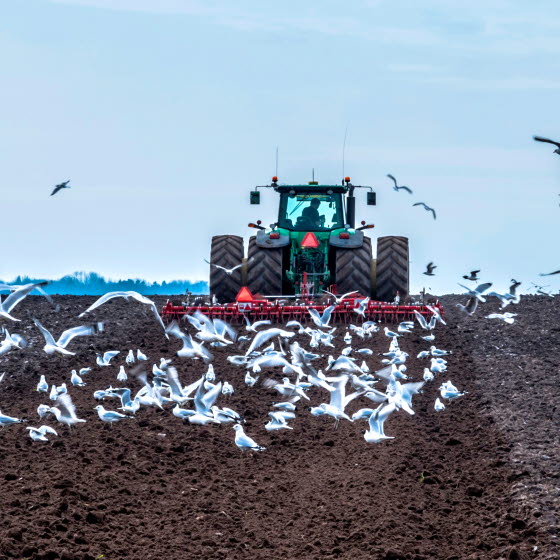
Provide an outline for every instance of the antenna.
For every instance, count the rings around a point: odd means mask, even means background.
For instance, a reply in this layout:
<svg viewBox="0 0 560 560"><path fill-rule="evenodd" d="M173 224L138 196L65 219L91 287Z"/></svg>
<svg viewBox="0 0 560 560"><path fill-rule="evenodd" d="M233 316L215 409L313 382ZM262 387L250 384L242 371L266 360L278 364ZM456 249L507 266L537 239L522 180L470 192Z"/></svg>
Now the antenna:
<svg viewBox="0 0 560 560"><path fill-rule="evenodd" d="M312 181L315 181L314 174L314 168L312 168Z"/></svg>
<svg viewBox="0 0 560 560"><path fill-rule="evenodd" d="M279 151L278 145L276 148L276 161L275 172L275 176L278 177L278 163L279 155L278 157Z"/></svg>
<svg viewBox="0 0 560 560"><path fill-rule="evenodd" d="M342 185L344 185L345 171L345 149L347 137L348 128L348 124L345 129L342 152Z"/></svg>

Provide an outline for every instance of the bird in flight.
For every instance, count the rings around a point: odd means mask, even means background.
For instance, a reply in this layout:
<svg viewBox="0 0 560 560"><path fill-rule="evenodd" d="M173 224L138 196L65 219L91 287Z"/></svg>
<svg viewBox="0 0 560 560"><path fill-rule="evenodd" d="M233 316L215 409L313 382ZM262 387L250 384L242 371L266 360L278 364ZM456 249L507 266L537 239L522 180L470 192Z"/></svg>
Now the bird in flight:
<svg viewBox="0 0 560 560"><path fill-rule="evenodd" d="M71 181L69 180L68 180L64 182L56 185L53 190L51 194L51 196L52 196L58 193L60 190L68 188L72 188L67 184Z"/></svg>
<svg viewBox="0 0 560 560"><path fill-rule="evenodd" d="M560 270L556 270L556 271L549 273L540 273L539 276L549 276L553 275L560 274Z"/></svg>
<svg viewBox="0 0 560 560"><path fill-rule="evenodd" d="M421 206L427 211L432 212L434 220L436 219L436 214L435 210L423 202L419 202L412 205L415 206Z"/></svg>
<svg viewBox="0 0 560 560"><path fill-rule="evenodd" d="M386 176L392 180L394 184L393 189L397 192L401 191L399 190L404 190L408 192L409 194L413 194L413 192L409 187L405 186L398 186L398 184L396 178L390 174L386 174L388 175Z"/></svg>
<svg viewBox="0 0 560 560"><path fill-rule="evenodd" d="M423 274L425 275L432 276L436 275L433 272L434 269L437 268L437 265L434 265L433 262L431 262L427 264L425 273L424 271Z"/></svg>
<svg viewBox="0 0 560 560"><path fill-rule="evenodd" d="M472 281L477 281L479 280L478 273L480 273L480 270L474 270L470 272L470 275L463 275L463 277L461 278Z"/></svg>
<svg viewBox="0 0 560 560"><path fill-rule="evenodd" d="M243 263L237 265L230 269L228 269L222 266L211 263L205 259L203 260L212 267L222 270L230 277L233 273L235 271L243 266ZM253 257L247 261L247 264L251 263L254 261L254 257Z"/></svg>
<svg viewBox="0 0 560 560"><path fill-rule="evenodd" d="M553 152L560 155L560 143L543 137L537 136L532 136L535 141L547 143L555 145L558 148Z"/></svg>

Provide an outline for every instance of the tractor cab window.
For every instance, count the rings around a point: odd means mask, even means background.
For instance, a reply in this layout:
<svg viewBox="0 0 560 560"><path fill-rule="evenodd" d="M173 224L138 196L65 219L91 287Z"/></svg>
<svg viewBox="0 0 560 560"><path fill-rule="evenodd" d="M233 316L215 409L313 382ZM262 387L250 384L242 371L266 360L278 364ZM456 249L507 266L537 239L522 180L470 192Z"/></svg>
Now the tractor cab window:
<svg viewBox="0 0 560 560"><path fill-rule="evenodd" d="M294 194L282 193L280 206L279 227L297 231L320 230L330 230L344 227L344 216L342 198L340 192L329 195L325 193L300 193Z"/></svg>

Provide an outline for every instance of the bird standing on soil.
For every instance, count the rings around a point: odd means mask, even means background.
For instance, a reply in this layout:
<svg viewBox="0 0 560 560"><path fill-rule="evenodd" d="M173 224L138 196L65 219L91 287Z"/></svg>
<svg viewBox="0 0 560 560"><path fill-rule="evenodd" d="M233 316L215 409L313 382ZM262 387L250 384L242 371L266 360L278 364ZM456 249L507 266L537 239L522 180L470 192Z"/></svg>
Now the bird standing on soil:
<svg viewBox="0 0 560 560"><path fill-rule="evenodd" d="M232 426L236 433L235 436L235 445L243 451L247 449L257 451L262 451L266 450L266 447L259 446L255 441L245 434L243 427L239 424Z"/></svg>
<svg viewBox="0 0 560 560"><path fill-rule="evenodd" d="M435 276L435 274L433 272L434 269L437 268L437 265L434 265L433 262L429 262L426 267L426 271L422 273L425 275L431 276Z"/></svg>
<svg viewBox="0 0 560 560"><path fill-rule="evenodd" d="M131 418L132 417L119 413L120 412L106 410L102 405L97 405L94 409L96 410L100 419L104 422L110 423L112 426L112 423L120 421L127 418Z"/></svg>
<svg viewBox="0 0 560 560"><path fill-rule="evenodd" d="M542 142L547 143L554 145L557 149L552 152L560 155L560 143L547 138L542 137L538 136L533 136L533 139L538 142Z"/></svg>
<svg viewBox="0 0 560 560"><path fill-rule="evenodd" d="M387 173L387 177L392 180L394 184L393 189L394 191L399 192L400 190L404 190L410 194L413 194L413 191L407 186L398 186L398 184L396 178L392 175Z"/></svg>
<svg viewBox="0 0 560 560"><path fill-rule="evenodd" d="M67 184L71 181L69 180L66 181L56 185L55 186L50 196L52 196L58 193L60 190L65 189L72 188Z"/></svg>

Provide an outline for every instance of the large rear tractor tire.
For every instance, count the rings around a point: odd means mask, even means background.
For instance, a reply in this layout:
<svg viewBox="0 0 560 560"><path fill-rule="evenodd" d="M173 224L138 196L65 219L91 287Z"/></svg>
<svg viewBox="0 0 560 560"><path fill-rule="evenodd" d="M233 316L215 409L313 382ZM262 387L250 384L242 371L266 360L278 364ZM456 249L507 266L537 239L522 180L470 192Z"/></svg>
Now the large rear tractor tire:
<svg viewBox="0 0 560 560"><path fill-rule="evenodd" d="M361 247L353 249L347 249L337 248L335 254L335 281L338 294L343 294L357 290L363 296L370 296L372 284L371 280L372 272L372 259L371 238L365 237Z"/></svg>
<svg viewBox="0 0 560 560"><path fill-rule="evenodd" d="M379 237L377 243L376 274L376 298L382 301L394 301L398 291L401 301L409 294L409 254L408 239L404 237L393 236Z"/></svg>
<svg viewBox="0 0 560 560"><path fill-rule="evenodd" d="M251 237L249 241L247 264L247 286L253 295L259 294L264 295L281 295L283 291L284 258L285 248L281 248L267 249L257 246L255 237Z"/></svg>
<svg viewBox="0 0 560 560"><path fill-rule="evenodd" d="M229 269L242 264L244 253L243 238L239 236L229 235L212 236L210 262L213 265L217 265ZM214 266L210 266L210 279L209 286L211 294L215 295L220 303L226 303L233 302L242 286L242 267L237 268L230 276L223 270Z"/></svg>

